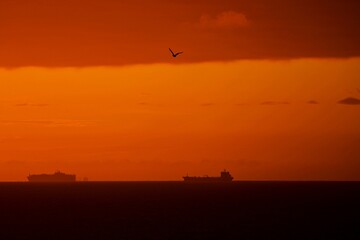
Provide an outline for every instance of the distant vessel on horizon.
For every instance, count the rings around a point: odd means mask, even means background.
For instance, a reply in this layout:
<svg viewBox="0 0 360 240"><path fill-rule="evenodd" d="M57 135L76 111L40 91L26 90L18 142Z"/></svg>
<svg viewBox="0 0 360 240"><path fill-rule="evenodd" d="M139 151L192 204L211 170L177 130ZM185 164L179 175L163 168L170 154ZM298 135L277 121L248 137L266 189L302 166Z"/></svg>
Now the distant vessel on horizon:
<svg viewBox="0 0 360 240"><path fill-rule="evenodd" d="M75 182L76 180L76 175L74 174L66 174L59 171L57 171L53 174L30 174L27 178L29 182Z"/></svg>
<svg viewBox="0 0 360 240"><path fill-rule="evenodd" d="M207 175L202 177L198 176L188 176L188 175L183 177L184 181L187 182L230 182L234 179L233 178L229 172L225 170L223 172L222 170L220 177L213 177L207 176Z"/></svg>

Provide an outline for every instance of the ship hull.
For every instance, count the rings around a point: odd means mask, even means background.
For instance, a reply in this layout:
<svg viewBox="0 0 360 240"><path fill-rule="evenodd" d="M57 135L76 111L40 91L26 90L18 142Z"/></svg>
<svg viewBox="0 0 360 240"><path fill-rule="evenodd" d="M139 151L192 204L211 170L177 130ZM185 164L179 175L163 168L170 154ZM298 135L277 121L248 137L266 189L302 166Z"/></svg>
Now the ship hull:
<svg viewBox="0 0 360 240"><path fill-rule="evenodd" d="M76 176L74 175L68 175L60 176L43 174L41 175L32 175L28 176L28 181L31 182L75 182L76 180Z"/></svg>
<svg viewBox="0 0 360 240"><path fill-rule="evenodd" d="M184 176L183 178L185 182L230 182L234 179L233 178L229 172L225 170L223 171L222 171L219 177L205 176Z"/></svg>
<svg viewBox="0 0 360 240"><path fill-rule="evenodd" d="M226 179L219 177L183 177L184 181L187 182L230 182L233 180L229 178L230 179Z"/></svg>

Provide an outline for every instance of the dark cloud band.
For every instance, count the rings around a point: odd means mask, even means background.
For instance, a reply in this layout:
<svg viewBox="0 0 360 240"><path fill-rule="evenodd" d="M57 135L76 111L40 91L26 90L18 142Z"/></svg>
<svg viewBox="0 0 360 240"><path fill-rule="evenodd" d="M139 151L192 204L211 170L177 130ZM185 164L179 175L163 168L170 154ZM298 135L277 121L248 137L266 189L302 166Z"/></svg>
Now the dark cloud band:
<svg viewBox="0 0 360 240"><path fill-rule="evenodd" d="M206 0L190 1L176 0L172 1L160 0L132 0L118 1L114 0L94 1L75 0L69 1L53 1L1 0L0 5L0 67L12 67L33 66L56 67L116 66L134 64L167 63L184 63L210 61L229 61L243 59L283 59L306 58L346 58L360 56L360 0L316 0L272 0ZM168 47L180 49L186 53L174 62L169 55Z"/></svg>

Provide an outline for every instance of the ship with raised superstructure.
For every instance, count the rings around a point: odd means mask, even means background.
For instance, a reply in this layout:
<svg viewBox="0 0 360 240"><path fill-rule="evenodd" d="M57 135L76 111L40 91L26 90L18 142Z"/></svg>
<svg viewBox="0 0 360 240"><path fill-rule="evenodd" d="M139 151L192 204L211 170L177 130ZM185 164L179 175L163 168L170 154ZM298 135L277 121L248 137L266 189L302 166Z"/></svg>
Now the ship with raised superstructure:
<svg viewBox="0 0 360 240"><path fill-rule="evenodd" d="M220 176L216 177L207 176L184 176L183 178L185 182L231 182L233 179L229 171L224 170L224 171L221 172Z"/></svg>
<svg viewBox="0 0 360 240"><path fill-rule="evenodd" d="M76 180L76 175L74 174L68 174L58 171L57 171L53 174L31 174L27 177L29 182L75 182Z"/></svg>

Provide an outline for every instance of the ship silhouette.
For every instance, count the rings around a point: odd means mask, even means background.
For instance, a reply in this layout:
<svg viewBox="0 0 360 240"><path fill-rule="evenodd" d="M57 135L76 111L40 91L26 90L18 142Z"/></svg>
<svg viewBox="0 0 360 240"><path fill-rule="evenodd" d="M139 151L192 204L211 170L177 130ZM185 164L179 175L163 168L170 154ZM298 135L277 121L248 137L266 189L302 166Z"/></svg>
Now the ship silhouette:
<svg viewBox="0 0 360 240"><path fill-rule="evenodd" d="M219 177L201 176L203 177L197 176L188 176L188 175L183 177L183 178L185 182L230 182L234 179L233 178L229 172L225 170L223 171L222 171Z"/></svg>
<svg viewBox="0 0 360 240"><path fill-rule="evenodd" d="M59 171L57 171L53 174L31 174L27 178L29 182L75 182L76 180L76 175L70 174L66 174Z"/></svg>

